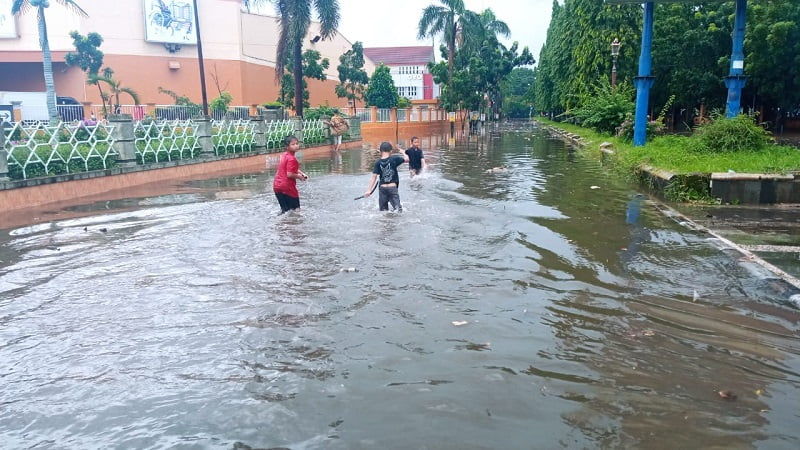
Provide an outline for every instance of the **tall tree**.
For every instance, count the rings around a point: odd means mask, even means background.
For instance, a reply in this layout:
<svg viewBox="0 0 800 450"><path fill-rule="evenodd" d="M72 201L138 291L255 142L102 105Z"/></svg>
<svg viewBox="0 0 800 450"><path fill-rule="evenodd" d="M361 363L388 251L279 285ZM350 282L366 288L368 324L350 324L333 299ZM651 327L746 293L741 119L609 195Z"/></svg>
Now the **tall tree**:
<svg viewBox="0 0 800 450"><path fill-rule="evenodd" d="M340 82L335 89L337 97L342 98L346 98L353 104L353 108L355 109L357 101L363 98L365 86L369 81L369 77L363 67L365 62L363 54L363 46L361 42L357 42L353 44L352 48L340 56L340 64L337 68Z"/></svg>
<svg viewBox="0 0 800 450"><path fill-rule="evenodd" d="M446 44L448 67L448 78L452 78L454 65L457 40L464 30L474 25L477 20L477 16L474 12L467 10L463 0L439 0L440 5L428 5L424 10L418 25L418 39L442 35Z"/></svg>
<svg viewBox="0 0 800 450"><path fill-rule="evenodd" d="M104 60L104 54L99 48L103 41L102 36L97 33L91 32L86 37L75 31L69 33L73 40L73 44L76 50L65 55L65 61L68 66L79 67L87 76L86 84L97 86L103 106L104 114L107 110L106 105L106 96L102 88L101 84L96 80Z"/></svg>
<svg viewBox="0 0 800 450"><path fill-rule="evenodd" d="M375 70L370 80L366 93L366 99L369 105L381 108L389 108L396 107L400 99L388 66L381 64Z"/></svg>
<svg viewBox="0 0 800 450"><path fill-rule="evenodd" d="M302 82L302 91L303 107L310 107L308 86L306 78L318 79L325 81L327 77L324 71L327 70L330 64L328 58L322 58L321 53L315 50L308 49L303 54L303 59L302 68L304 76ZM278 101L288 107L293 108L296 97L295 86L292 66L287 66L288 73L283 76L281 82L281 89L279 95Z"/></svg>
<svg viewBox="0 0 800 450"><path fill-rule="evenodd" d="M510 29L506 23L498 19L491 9L487 8L475 17L475 20L469 21L469 28L463 34L463 47L472 47L470 51L476 51L482 45L485 40L491 36L498 37L496 36L510 37Z"/></svg>
<svg viewBox="0 0 800 450"><path fill-rule="evenodd" d="M46 92L48 113L51 122L59 121L59 117L56 105L56 95L53 75L52 60L52 55L50 50L45 13L45 9L50 6L50 0L13 0L11 13L15 15L20 15L32 10L36 10L40 45L43 55L43 68ZM56 0L59 4L63 5L69 10L84 17L88 17L88 15L74 0Z"/></svg>
<svg viewBox="0 0 800 450"><path fill-rule="evenodd" d="M788 109L796 109L800 104L800 3L792 0L774 0L770 2L750 2L748 17L749 22L745 45L747 53L745 64L746 73L749 77L746 94L753 99L751 104L762 104L765 109L783 117ZM774 117L771 113L770 117L762 117L761 120L770 120Z"/></svg>
<svg viewBox="0 0 800 450"><path fill-rule="evenodd" d="M109 68L105 68L102 75L96 75L96 83L105 83L109 88L110 92L108 96L109 102L111 104L113 113L117 114L121 113L120 109L121 103L121 95L126 94L131 98L135 105L140 105L140 100L137 92L131 88L127 87L123 87L121 81L117 80L113 78L113 71Z"/></svg>
<svg viewBox="0 0 800 450"><path fill-rule="evenodd" d="M285 61L290 60L293 68L291 72L294 78L295 108L295 114L302 117L304 104L303 97L303 54L302 47L310 26L313 11L315 9L320 22L320 38L324 40L330 38L334 35L339 24L340 14L338 0L250 0L247 6L257 3L275 2L280 28L276 54L276 82L280 82L285 70ZM286 55L291 55L289 60Z"/></svg>

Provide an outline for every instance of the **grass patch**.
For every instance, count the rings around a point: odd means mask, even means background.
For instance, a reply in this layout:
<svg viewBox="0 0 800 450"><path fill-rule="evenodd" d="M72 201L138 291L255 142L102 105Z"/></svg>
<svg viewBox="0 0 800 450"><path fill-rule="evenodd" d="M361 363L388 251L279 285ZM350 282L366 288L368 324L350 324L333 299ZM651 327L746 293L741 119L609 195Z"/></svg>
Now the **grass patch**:
<svg viewBox="0 0 800 450"><path fill-rule="evenodd" d="M535 118L540 122L579 135L584 138L589 147L597 148L601 142L611 142L614 147L616 161L626 169L635 171L643 165L648 165L678 174L725 172L732 170L739 173L785 174L800 170L800 150L791 146L768 145L759 150L715 153L699 150L692 138L681 136L665 136L657 137L643 147L636 147L615 137L571 124L555 122L542 118Z"/></svg>

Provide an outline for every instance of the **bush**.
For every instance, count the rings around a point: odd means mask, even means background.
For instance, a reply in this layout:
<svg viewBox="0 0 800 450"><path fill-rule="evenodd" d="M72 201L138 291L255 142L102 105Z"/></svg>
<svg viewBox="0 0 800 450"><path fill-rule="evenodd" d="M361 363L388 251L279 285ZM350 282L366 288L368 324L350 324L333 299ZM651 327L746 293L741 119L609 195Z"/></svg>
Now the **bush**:
<svg viewBox="0 0 800 450"><path fill-rule="evenodd" d="M567 112L567 116L572 116L581 125L602 133L614 133L633 112L634 107L632 86L624 84L613 88L607 83L596 88L594 94L584 97L580 103L580 107Z"/></svg>
<svg viewBox="0 0 800 450"><path fill-rule="evenodd" d="M628 117L615 131L615 136L629 143L633 141L634 131L634 122L632 117ZM654 137L663 135L665 132L665 126L663 122L659 121L649 121L647 124L647 136L649 140Z"/></svg>
<svg viewBox="0 0 800 450"><path fill-rule="evenodd" d="M697 141L699 149L714 152L730 152L760 150L774 141L771 134L757 123L755 117L743 114L733 118L718 116L710 123L702 126L698 129L693 137Z"/></svg>
<svg viewBox="0 0 800 450"><path fill-rule="evenodd" d="M323 117L331 117L335 114L343 114L339 108L321 105L316 108L309 108L304 110L304 114L303 118L306 120L317 120Z"/></svg>
<svg viewBox="0 0 800 450"><path fill-rule="evenodd" d="M214 99L210 102L209 106L212 111L226 113L228 109L233 100L232 96L228 91L223 91L220 96Z"/></svg>
<svg viewBox="0 0 800 450"><path fill-rule="evenodd" d="M281 102L275 101L274 102L270 102L264 103L261 105L266 109L279 109L283 108L283 104Z"/></svg>

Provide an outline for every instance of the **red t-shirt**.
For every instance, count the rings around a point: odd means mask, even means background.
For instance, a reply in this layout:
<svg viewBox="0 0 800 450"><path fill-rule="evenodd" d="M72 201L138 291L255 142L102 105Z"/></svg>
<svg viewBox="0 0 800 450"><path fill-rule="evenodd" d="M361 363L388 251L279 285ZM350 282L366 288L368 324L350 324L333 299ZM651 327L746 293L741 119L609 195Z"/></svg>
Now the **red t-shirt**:
<svg viewBox="0 0 800 450"><path fill-rule="evenodd" d="M273 188L274 192L282 193L291 197L299 198L299 193L296 187L296 179L287 177L288 172L299 173L299 162L293 154L287 151L281 155L273 184Z"/></svg>

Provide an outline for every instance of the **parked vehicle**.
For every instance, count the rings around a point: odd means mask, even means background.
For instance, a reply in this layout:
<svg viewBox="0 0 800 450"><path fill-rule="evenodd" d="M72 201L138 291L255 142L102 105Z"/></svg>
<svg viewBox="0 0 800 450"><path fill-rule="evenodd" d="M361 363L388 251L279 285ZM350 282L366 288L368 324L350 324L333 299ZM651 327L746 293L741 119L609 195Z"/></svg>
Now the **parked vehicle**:
<svg viewBox="0 0 800 450"><path fill-rule="evenodd" d="M83 105L75 99L71 97L66 97L58 96L56 102L59 115L62 121L69 122L84 120L84 114Z"/></svg>

